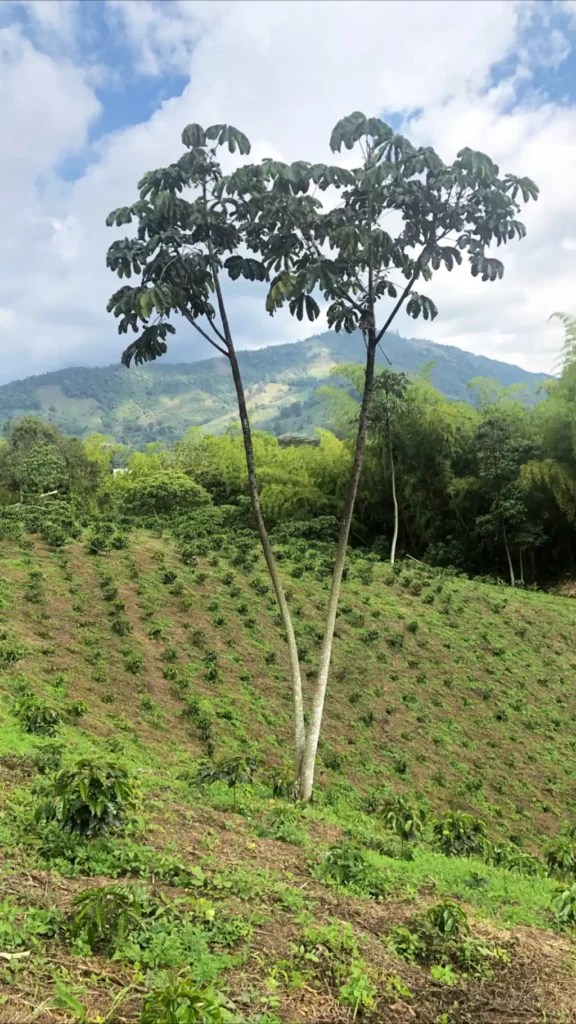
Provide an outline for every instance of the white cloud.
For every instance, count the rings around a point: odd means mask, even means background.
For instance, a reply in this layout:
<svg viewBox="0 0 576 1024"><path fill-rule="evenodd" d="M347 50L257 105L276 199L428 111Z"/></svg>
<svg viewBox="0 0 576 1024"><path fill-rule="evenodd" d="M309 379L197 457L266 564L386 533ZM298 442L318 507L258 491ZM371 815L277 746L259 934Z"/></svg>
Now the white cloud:
<svg viewBox="0 0 576 1024"><path fill-rule="evenodd" d="M147 122L102 137L93 150L93 162L77 182L63 182L53 170L64 155L84 146L89 121L99 112L90 70L41 54L13 28L1 31L0 97L4 110L18 104L7 134L14 142L0 169L0 200L10 225L0 257L0 308L16 311L16 325L0 317L0 343L6 354L0 371L7 378L70 363L103 363L118 359L122 341L104 307L117 282L103 264L113 234L103 223L109 209L133 199L139 174L178 156L180 131L189 120L234 122L252 138L255 155L316 158L328 156L327 140L334 120L353 109L420 114L412 117L410 131L420 141L433 142L446 159L464 144L482 147L502 161L503 168L531 174L543 188L541 202L525 213L530 237L505 255L506 273L503 283L483 285L461 272L440 278L433 288L441 313L433 325L401 320L400 329L535 367L549 369L559 330L544 323L551 310L569 305L574 277L574 250L562 241L576 238L570 191L576 151L574 109L545 105L514 109L515 80L486 92L494 64L512 54L525 5L496 0L485 2L303 2L150 2L108 3L106 10L115 33L125 33L140 69L158 76L168 67L191 76L181 96L165 102ZM306 336L306 326L284 315L268 319L256 290L233 299L240 344L254 345ZM184 359L191 343L188 331L177 345Z"/></svg>

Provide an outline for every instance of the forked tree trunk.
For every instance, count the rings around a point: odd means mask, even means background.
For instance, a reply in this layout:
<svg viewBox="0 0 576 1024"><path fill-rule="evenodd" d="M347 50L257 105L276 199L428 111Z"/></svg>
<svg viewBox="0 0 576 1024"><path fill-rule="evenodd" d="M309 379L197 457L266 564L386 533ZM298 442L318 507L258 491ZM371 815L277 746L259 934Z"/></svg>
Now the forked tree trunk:
<svg viewBox="0 0 576 1024"><path fill-rule="evenodd" d="M515 587L515 577L513 564L510 550L508 540L505 524L503 522L503 536L509 569L510 579L510 583L512 587Z"/></svg>
<svg viewBox="0 0 576 1024"><path fill-rule="evenodd" d="M294 728L295 778L296 789L299 789L306 738L305 730L301 675L296 638L282 582L261 510L250 422L246 404L244 388L216 268L213 263L213 275L219 310L236 393L247 467L249 491L251 506L265 560L274 588L288 647L293 698Z"/></svg>
<svg viewBox="0 0 576 1024"><path fill-rule="evenodd" d="M237 398L247 466L249 490L252 510L267 567L273 584L288 645L293 697L294 721L295 777L297 785L301 775L305 744L305 732L301 677L298 652L295 634L283 586L261 510L250 424L246 404L243 385L237 358L233 344L230 339L229 343L229 355Z"/></svg>
<svg viewBox="0 0 576 1024"><path fill-rule="evenodd" d="M394 511L394 527L390 557L390 563L393 567L395 563L395 556L399 527L399 515L396 489L395 470L392 441L392 436L390 424L388 423L389 454L390 460L391 474L392 492Z"/></svg>
<svg viewBox="0 0 576 1024"><path fill-rule="evenodd" d="M375 329L371 328L368 333L368 340L364 391L360 410L354 458L343 511L337 547L323 640L320 655L318 674L313 699L311 720L307 731L300 783L300 795L302 800L310 801L312 793L316 758L331 658L337 610L352 518L362 465L367 426L367 417L372 395L374 380L375 356L377 343Z"/></svg>

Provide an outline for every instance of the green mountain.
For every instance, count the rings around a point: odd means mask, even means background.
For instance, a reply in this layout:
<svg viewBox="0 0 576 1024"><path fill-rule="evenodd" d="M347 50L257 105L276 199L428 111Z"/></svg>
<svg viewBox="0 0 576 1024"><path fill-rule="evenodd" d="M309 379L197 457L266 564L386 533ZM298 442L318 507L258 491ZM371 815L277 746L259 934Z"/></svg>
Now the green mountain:
<svg viewBox="0 0 576 1024"><path fill-rule="evenodd" d="M228 366L222 357L190 363L174 364L163 361L129 371L117 364L102 368L72 367L0 386L0 424L26 414L40 415L66 432L82 436L95 431L113 434L118 440L139 446L153 440L175 441L190 425L198 425L207 432L222 433L237 417L234 391ZM328 332L297 343L270 346L263 349L241 352L241 365L254 424L279 435L285 433L306 434L323 423L324 406L315 393L319 385L327 381L331 367L341 362L364 362L364 347L361 335L344 335ZM506 386L524 384L532 396L547 375L531 373L515 366L420 339L405 339L392 334L385 337L378 361L386 364L385 352L394 369L414 374L432 362L431 381L441 392L456 400L470 400L467 382L478 376L491 378Z"/></svg>

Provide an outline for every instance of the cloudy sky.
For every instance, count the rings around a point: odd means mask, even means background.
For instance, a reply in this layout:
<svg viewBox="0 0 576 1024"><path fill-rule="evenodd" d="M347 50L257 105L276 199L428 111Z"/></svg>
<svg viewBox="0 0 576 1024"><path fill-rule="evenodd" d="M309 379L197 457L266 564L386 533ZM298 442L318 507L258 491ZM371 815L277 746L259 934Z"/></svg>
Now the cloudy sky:
<svg viewBox="0 0 576 1024"><path fill-rule="evenodd" d="M527 240L507 247L504 281L487 285L471 278L465 267L437 279L428 290L440 309L434 325L399 319L400 333L427 337L538 370L551 370L562 333L546 319L556 309L576 311L576 0L465 0L396 2L385 0L291 0L5 0L0 5L0 95L3 129L0 169L0 382L69 365L115 363L123 345L104 306L117 281L105 267L105 253L112 237L103 220L110 209L134 200L135 184L144 170L175 160L181 154L180 131L189 121L234 123L251 138L255 158L268 155L289 159L329 159L328 138L336 119L356 109L383 117L417 143L432 144L447 161L465 144L489 152L503 170L531 175L541 188L540 201L526 208ZM268 318L258 294L245 290L230 302L239 348L292 340L310 334L286 313ZM171 353L183 360L211 354L184 328Z"/></svg>

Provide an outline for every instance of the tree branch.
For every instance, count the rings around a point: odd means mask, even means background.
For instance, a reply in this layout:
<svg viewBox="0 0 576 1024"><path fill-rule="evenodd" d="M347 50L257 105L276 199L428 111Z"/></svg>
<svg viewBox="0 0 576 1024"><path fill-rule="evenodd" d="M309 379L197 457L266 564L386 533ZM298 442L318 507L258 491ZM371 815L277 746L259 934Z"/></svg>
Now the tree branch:
<svg viewBox="0 0 576 1024"><path fill-rule="evenodd" d="M208 321L213 330L219 339L226 345L226 339L222 333L221 333L212 319L208 317Z"/></svg>
<svg viewBox="0 0 576 1024"><path fill-rule="evenodd" d="M208 342L211 345L219 351L223 355L230 359L229 352L224 348L217 344L196 322L189 312L182 309L182 313L189 322Z"/></svg>
<svg viewBox="0 0 576 1024"><path fill-rule="evenodd" d="M376 343L378 344L393 320L398 311L401 307L405 299L411 290L420 272L419 261L417 267L408 283L381 330L378 333L376 337Z"/></svg>

